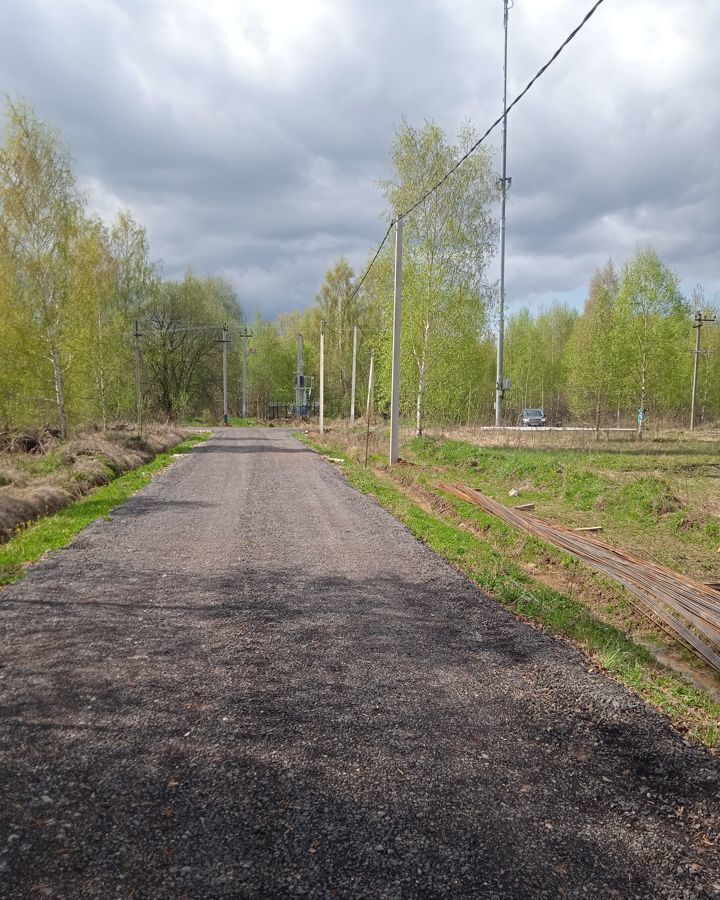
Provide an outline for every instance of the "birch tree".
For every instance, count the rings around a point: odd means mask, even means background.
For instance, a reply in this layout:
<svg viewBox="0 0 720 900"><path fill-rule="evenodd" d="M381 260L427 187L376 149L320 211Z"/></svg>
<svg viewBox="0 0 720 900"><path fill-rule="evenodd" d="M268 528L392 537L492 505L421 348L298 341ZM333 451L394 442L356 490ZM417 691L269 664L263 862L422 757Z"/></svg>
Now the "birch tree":
<svg viewBox="0 0 720 900"><path fill-rule="evenodd" d="M672 363L681 348L687 346L680 333L687 328L689 310L679 290L679 279L659 257L655 250L649 247L640 248L624 268L618 303L618 340L622 347L622 355L626 368L629 396L636 399L639 411L637 431L638 437L642 438L645 414L661 387L659 382L673 370Z"/></svg>
<svg viewBox="0 0 720 900"><path fill-rule="evenodd" d="M404 233L403 346L412 361L415 429L418 436L422 434L425 419L428 388L433 379L441 378L453 360L453 340L443 340L453 329L453 320L466 318L469 308L477 326L475 337L479 337L486 326L486 301L489 293L485 280L485 270L493 252L496 229L491 212L491 204L497 192L492 178L490 154L481 147L437 190L406 219ZM468 127L462 128L457 145L448 144L441 129L430 122L417 129L404 122L397 133L391 150L396 177L382 186L393 218L406 210L450 169L475 140L474 132ZM411 374L404 365L403 378L408 379Z"/></svg>
<svg viewBox="0 0 720 900"><path fill-rule="evenodd" d="M591 416L595 429L599 431L602 415L609 405L615 406L619 403L622 381L615 337L617 306L620 285L618 276L611 260L604 267L595 271L590 282L589 293L582 316L578 321L568 348L569 388L571 409L578 416Z"/></svg>
<svg viewBox="0 0 720 900"><path fill-rule="evenodd" d="M25 103L8 100L6 106L6 140L0 151L0 251L13 271L16 290L17 315L32 323L34 336L51 371L60 435L65 438L68 428L65 392L65 379L70 361L63 352L63 343L66 333L70 292L70 257L72 243L82 216L83 201L77 188L70 154L54 131L37 117Z"/></svg>

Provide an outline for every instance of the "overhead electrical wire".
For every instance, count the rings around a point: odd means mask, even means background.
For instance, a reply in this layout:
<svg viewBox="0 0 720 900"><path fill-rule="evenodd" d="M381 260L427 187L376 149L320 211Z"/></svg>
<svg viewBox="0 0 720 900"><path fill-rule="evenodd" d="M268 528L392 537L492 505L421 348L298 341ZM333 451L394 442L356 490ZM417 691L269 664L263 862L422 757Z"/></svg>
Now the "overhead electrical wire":
<svg viewBox="0 0 720 900"><path fill-rule="evenodd" d="M444 175L406 210L391 221L381 242L350 297L351 301L356 296L382 250L393 227L399 218L403 218L412 213L446 182L450 176L469 158L527 93L538 80L555 61L566 47L578 34L605 0L597 0L579 23L570 33L548 60L537 72L524 88L512 101L507 107L506 111L493 122L484 133L457 161Z"/></svg>

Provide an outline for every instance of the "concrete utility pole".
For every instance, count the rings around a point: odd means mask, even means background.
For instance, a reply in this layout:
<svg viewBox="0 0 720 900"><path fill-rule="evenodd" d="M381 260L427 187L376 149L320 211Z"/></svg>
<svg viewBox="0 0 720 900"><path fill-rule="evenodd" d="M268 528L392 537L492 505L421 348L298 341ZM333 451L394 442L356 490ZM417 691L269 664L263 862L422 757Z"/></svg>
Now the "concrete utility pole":
<svg viewBox="0 0 720 900"><path fill-rule="evenodd" d="M134 332L135 344L135 371L136 393L136 418L138 434L142 435L142 401L141 378L141 348L140 339L142 335L139 329L138 320L135 320L135 328Z"/></svg>
<svg viewBox="0 0 720 900"><path fill-rule="evenodd" d="M697 311L694 317L694 321L693 328L697 329L693 377L691 408L690 430L693 431L695 426L695 413L697 389L698 378L701 337L701 330L703 325L707 322L713 322L716 320L714 316L710 317L703 316L702 312Z"/></svg>
<svg viewBox="0 0 720 900"><path fill-rule="evenodd" d="M368 459L370 424L373 405L374 383L374 350L371 350L368 384L368 390L366 408L366 437L365 460L365 467L367 467Z"/></svg>
<svg viewBox="0 0 720 900"><path fill-rule="evenodd" d="M350 422L352 426L355 421L355 406L356 384L357 345L358 335L358 327L356 323L353 328L353 346L352 361L351 384L351 395Z"/></svg>
<svg viewBox="0 0 720 900"><path fill-rule="evenodd" d="M391 428L389 461L391 465L397 463L399 456L399 447L400 365L401 315L402 291L402 260L403 218L399 216L396 225L395 269L394 288L393 326L392 359L391 382Z"/></svg>
<svg viewBox="0 0 720 900"><path fill-rule="evenodd" d="M374 350L371 350L370 361L368 384L368 392L366 404L366 417L369 419L373 406L374 382Z"/></svg>
<svg viewBox="0 0 720 900"><path fill-rule="evenodd" d="M304 372L303 349L303 336L299 332L296 336L297 340L297 356L296 379L296 395L295 399L297 414L300 415L300 411L304 404Z"/></svg>
<svg viewBox="0 0 720 900"><path fill-rule="evenodd" d="M501 238L500 261L500 286L496 381L495 422L496 427L500 427L502 423L502 412L504 392L504 318L505 296L505 254L506 232L506 199L507 189L511 180L507 176L507 66L508 44L508 0L503 0L504 10L504 59L503 78L504 82L503 93L503 138L501 192Z"/></svg>
<svg viewBox="0 0 720 900"><path fill-rule="evenodd" d="M247 341L248 337L252 336L252 332L249 332L246 326L244 325L242 334L243 340L243 357L242 380L242 418L248 418L247 395L247 352L248 354Z"/></svg>
<svg viewBox="0 0 720 900"><path fill-rule="evenodd" d="M320 372L319 401L319 430L321 434L324 433L324 339L325 321L321 319L320 342Z"/></svg>
<svg viewBox="0 0 720 900"><path fill-rule="evenodd" d="M224 425L229 425L228 414L228 403L227 380L227 346L229 342L227 325L223 325L222 335L223 355L223 421Z"/></svg>

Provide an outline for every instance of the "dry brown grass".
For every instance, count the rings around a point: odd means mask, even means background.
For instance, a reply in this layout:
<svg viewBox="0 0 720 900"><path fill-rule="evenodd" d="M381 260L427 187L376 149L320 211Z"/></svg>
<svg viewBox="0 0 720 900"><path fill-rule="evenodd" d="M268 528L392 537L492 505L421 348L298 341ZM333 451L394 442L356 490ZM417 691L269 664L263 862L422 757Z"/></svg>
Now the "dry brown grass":
<svg viewBox="0 0 720 900"><path fill-rule="evenodd" d="M0 540L5 540L17 529L43 516L52 514L86 494L94 488L107 483L119 475L143 465L157 455L179 444L188 436L188 432L180 428L165 426L153 426L140 437L127 429L80 433L63 444L53 438L36 441L7 441L0 460ZM31 445L33 450L26 453L16 448Z"/></svg>

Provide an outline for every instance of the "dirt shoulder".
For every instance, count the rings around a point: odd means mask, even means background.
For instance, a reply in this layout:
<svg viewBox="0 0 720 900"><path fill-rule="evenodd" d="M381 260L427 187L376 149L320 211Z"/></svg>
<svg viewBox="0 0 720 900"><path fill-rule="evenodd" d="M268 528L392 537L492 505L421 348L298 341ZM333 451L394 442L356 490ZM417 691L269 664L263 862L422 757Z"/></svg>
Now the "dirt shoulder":
<svg viewBox="0 0 720 900"><path fill-rule="evenodd" d="M140 436L130 429L112 429L102 432L81 432L63 443L49 434L5 435L0 443L0 541L6 540L18 529L42 517L56 512L124 473L133 470L182 442L191 433L185 429L163 426L151 426Z"/></svg>

